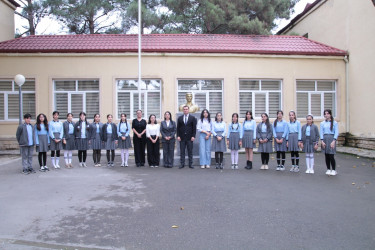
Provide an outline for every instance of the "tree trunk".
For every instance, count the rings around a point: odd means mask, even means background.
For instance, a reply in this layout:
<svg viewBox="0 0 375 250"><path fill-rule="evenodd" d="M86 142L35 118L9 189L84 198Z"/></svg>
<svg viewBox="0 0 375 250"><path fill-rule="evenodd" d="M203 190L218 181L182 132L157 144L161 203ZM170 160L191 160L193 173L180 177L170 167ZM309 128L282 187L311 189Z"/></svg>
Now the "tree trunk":
<svg viewBox="0 0 375 250"><path fill-rule="evenodd" d="M33 11L34 13L33 7L32 0L27 0L28 5L27 12L27 17L29 25L29 29L30 35L35 35L34 17L34 15Z"/></svg>

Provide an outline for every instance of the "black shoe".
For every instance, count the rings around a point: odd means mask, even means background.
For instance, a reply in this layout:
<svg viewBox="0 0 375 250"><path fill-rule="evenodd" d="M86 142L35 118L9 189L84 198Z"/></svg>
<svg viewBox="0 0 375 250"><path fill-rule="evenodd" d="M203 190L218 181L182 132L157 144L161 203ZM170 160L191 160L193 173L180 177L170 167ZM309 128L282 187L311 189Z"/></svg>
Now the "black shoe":
<svg viewBox="0 0 375 250"><path fill-rule="evenodd" d="M30 174L29 170L25 169L21 172L26 175Z"/></svg>
<svg viewBox="0 0 375 250"><path fill-rule="evenodd" d="M252 169L252 161L249 161L249 169L248 167L249 170Z"/></svg>
<svg viewBox="0 0 375 250"><path fill-rule="evenodd" d="M194 166L190 165L189 164L189 168L194 169Z"/></svg>
<svg viewBox="0 0 375 250"><path fill-rule="evenodd" d="M143 167L146 165L143 163L141 163L140 166Z"/></svg>
<svg viewBox="0 0 375 250"><path fill-rule="evenodd" d="M219 169L219 164L217 162L216 165L215 169Z"/></svg>
<svg viewBox="0 0 375 250"><path fill-rule="evenodd" d="M185 168L184 167L184 165L180 165L179 169Z"/></svg>
<svg viewBox="0 0 375 250"><path fill-rule="evenodd" d="M36 171L32 168L31 168L27 170L31 173L36 173Z"/></svg>

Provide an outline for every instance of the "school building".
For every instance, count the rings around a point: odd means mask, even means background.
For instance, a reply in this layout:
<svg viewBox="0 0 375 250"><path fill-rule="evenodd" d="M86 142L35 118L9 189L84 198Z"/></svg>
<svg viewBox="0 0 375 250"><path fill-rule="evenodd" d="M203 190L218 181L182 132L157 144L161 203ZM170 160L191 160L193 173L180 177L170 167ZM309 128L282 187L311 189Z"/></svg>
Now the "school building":
<svg viewBox="0 0 375 250"><path fill-rule="evenodd" d="M375 35L374 31L375 23L375 0L344 1L324 0L318 0L307 5L304 11L297 16L285 27L278 32L279 35L300 35L319 42L344 50L349 54L346 67L347 81L348 108L346 115L348 122L346 141L347 145L364 148L375 149L375 135L374 116L373 116L375 104L375 72L374 67L375 51L374 47L375 43Z"/></svg>
<svg viewBox="0 0 375 250"><path fill-rule="evenodd" d="M279 109L284 111L284 118L288 120L288 110L296 110L298 119L304 124L306 115L312 113L318 126L323 119L323 109L331 108L338 124L343 144L346 134L352 127L348 118L347 71L348 52L301 36L264 36L208 34L204 35L182 34L151 34L142 36L142 83L138 83L137 35L98 35L64 35L30 36L0 42L0 149L15 148L15 132L18 125L18 88L13 79L16 74L23 74L27 80L23 88L23 111L31 113L33 117L40 113L45 113L50 120L54 110L59 110L62 120L69 111L77 118L80 111L85 111L91 121L95 113L101 114L104 123L108 114L113 114L117 122L121 113L126 113L129 119L134 119L140 96L145 118L154 113L161 120L165 111L171 111L174 120L180 105L186 102L185 97L186 93L193 93L193 102L202 109L206 108L213 114L219 111L223 112L225 121L230 122L232 113L239 112L242 119L246 110L251 110L259 123L261 113L267 112L273 121ZM369 126L362 124L364 130Z"/></svg>

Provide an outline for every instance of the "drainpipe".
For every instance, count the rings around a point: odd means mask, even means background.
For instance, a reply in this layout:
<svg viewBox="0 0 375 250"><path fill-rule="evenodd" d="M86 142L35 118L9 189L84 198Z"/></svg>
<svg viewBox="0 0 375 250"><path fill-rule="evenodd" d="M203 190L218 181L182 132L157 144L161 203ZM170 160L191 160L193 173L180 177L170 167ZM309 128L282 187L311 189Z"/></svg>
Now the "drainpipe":
<svg viewBox="0 0 375 250"><path fill-rule="evenodd" d="M345 70L346 88L346 133L349 133L350 131L350 118L349 93L349 67L348 69L349 59L347 55L344 57L345 65Z"/></svg>

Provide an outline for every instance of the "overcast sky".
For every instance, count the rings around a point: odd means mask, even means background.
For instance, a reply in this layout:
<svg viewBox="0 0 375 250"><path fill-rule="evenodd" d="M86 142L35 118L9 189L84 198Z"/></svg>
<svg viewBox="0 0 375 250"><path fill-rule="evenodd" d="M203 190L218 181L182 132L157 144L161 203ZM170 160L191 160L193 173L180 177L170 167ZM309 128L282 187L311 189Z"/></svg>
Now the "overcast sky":
<svg viewBox="0 0 375 250"><path fill-rule="evenodd" d="M44 18L41 22L37 27L36 31L38 35L42 35L42 34L46 35L51 34L64 34L68 33L61 30L61 25L55 20L51 18ZM292 19L297 15L303 11L307 3L311 3L315 1L316 0L300 0L296 5L294 9L294 13L289 20L281 19L280 20L276 20L277 28L276 28L271 32L274 34L279 30L289 23L291 19ZM24 29L23 30L22 25L26 25L27 24L26 20L23 19L17 15L15 15L15 24L16 32L18 33L22 33ZM137 29L133 29L128 33L137 33ZM20 10L19 8L18 11Z"/></svg>

